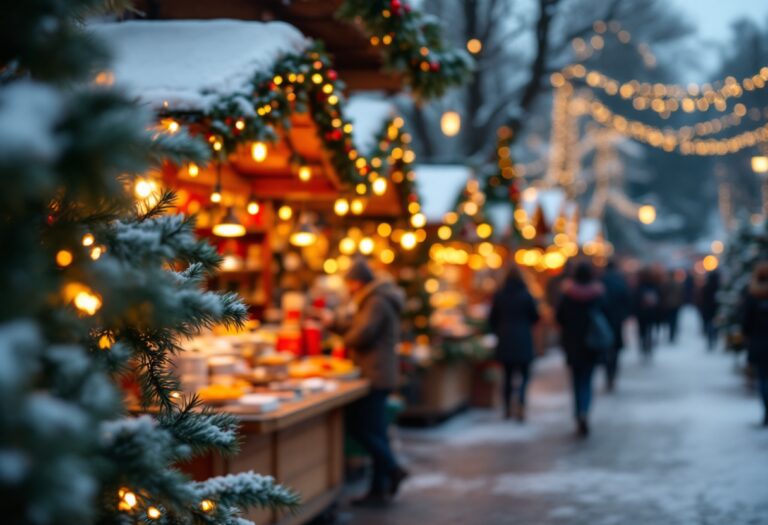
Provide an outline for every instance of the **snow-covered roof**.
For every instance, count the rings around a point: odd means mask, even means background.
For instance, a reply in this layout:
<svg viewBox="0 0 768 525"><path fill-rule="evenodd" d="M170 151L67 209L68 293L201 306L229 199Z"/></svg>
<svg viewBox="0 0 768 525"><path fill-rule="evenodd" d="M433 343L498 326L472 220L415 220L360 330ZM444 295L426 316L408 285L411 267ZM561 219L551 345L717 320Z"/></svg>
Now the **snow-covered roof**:
<svg viewBox="0 0 768 525"><path fill-rule="evenodd" d="M596 241L602 232L602 227L600 219L590 218L582 218L579 223L578 240L578 244L582 246L590 242Z"/></svg>
<svg viewBox="0 0 768 525"><path fill-rule="evenodd" d="M492 225L497 232L504 233L511 227L513 220L513 207L507 203L494 203L486 206L486 213Z"/></svg>
<svg viewBox="0 0 768 525"><path fill-rule="evenodd" d="M345 108L345 115L353 125L353 134L355 145L361 151L366 154L375 146L376 136L395 115L395 106L382 95L375 93L362 93L353 95L349 98Z"/></svg>
<svg viewBox="0 0 768 525"><path fill-rule="evenodd" d="M257 72L268 72L286 54L303 52L311 43L298 29L286 23L225 20L130 21L121 23L94 23L87 27L105 40L113 55L112 71L116 84L125 87L155 108L161 107L164 102L176 110L205 110L218 96L240 93Z"/></svg>
<svg viewBox="0 0 768 525"><path fill-rule="evenodd" d="M548 226L552 226L554 223L562 214L566 196L564 190L557 188L541 190L538 193L538 203L541 208L544 219Z"/></svg>
<svg viewBox="0 0 768 525"><path fill-rule="evenodd" d="M422 211L430 222L440 222L446 212L455 211L457 198L465 187L472 173L471 169L465 166L457 165L419 165L414 168L422 202Z"/></svg>

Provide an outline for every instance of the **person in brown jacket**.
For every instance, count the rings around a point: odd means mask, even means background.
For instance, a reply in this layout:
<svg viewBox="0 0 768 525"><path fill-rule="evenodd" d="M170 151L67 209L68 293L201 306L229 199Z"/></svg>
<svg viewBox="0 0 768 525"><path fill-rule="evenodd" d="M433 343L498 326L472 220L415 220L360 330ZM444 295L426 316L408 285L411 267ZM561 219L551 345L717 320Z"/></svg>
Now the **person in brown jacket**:
<svg viewBox="0 0 768 525"><path fill-rule="evenodd" d="M353 263L344 280L357 310L345 329L341 330L351 358L361 370L361 375L370 381L371 387L369 394L349 406L346 415L347 432L372 456L373 472L369 494L353 503L364 505L384 505L395 496L407 473L397 462L391 449L387 429L386 405L389 394L398 386L398 361L396 350L400 337L400 315L404 305L404 294L392 281L376 279L367 263L363 259Z"/></svg>

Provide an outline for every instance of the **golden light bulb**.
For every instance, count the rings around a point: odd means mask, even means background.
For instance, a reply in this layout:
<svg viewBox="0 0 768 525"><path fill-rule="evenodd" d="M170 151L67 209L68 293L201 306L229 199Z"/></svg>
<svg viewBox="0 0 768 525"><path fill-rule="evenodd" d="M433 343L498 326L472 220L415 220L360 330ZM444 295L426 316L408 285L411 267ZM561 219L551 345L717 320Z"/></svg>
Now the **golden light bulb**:
<svg viewBox="0 0 768 525"><path fill-rule="evenodd" d="M293 215L293 211L291 207L287 205L282 205L278 210L278 216L281 220L286 221L290 220L291 219Z"/></svg>
<svg viewBox="0 0 768 525"><path fill-rule="evenodd" d="M416 247L417 241L416 235L412 232L404 232L400 240L401 247L406 250L411 250Z"/></svg>
<svg viewBox="0 0 768 525"><path fill-rule="evenodd" d="M391 264L395 259L395 254L390 248L386 248L378 255L382 263L387 264Z"/></svg>
<svg viewBox="0 0 768 525"><path fill-rule="evenodd" d="M102 334L98 341L98 347L103 350L110 349L115 340L108 334Z"/></svg>
<svg viewBox="0 0 768 525"><path fill-rule="evenodd" d="M153 506L149 506L151 507L148 507L146 512L149 519L154 519L152 520L159 519L161 515L161 514L160 510Z"/></svg>
<svg viewBox="0 0 768 525"><path fill-rule="evenodd" d="M377 228L377 233L382 237L388 237L391 235L392 231L392 227L390 224L386 223L380 223Z"/></svg>
<svg viewBox="0 0 768 525"><path fill-rule="evenodd" d="M94 315L100 308L102 304L101 298L97 295L89 291L83 290L76 295L74 299L74 305L80 311L89 315Z"/></svg>
<svg viewBox="0 0 768 525"><path fill-rule="evenodd" d="M638 210L638 218L641 223L647 225L652 224L656 219L657 213L655 207L651 205L642 205Z"/></svg>
<svg viewBox="0 0 768 525"><path fill-rule="evenodd" d="M479 53L482 49L482 43L478 38L473 38L468 41L466 45L467 49L470 53L475 54Z"/></svg>
<svg viewBox="0 0 768 525"><path fill-rule="evenodd" d="M222 196L220 192L216 191L215 191L211 193L210 198L211 202L216 203L220 203L222 199Z"/></svg>
<svg viewBox="0 0 768 525"><path fill-rule="evenodd" d="M259 141L252 144L251 149L251 156L255 162L262 162L266 159L268 151L265 143Z"/></svg>
<svg viewBox="0 0 768 525"><path fill-rule="evenodd" d="M211 512L215 507L215 503L209 499L205 499L201 501L200 506L201 510L205 512Z"/></svg>
<svg viewBox="0 0 768 525"><path fill-rule="evenodd" d="M386 179L379 177L374 180L372 184L372 190L375 195L381 196L386 193L388 184Z"/></svg>
<svg viewBox="0 0 768 525"><path fill-rule="evenodd" d="M142 178L136 180L134 187L134 193L136 197L143 200L149 198L157 189L157 184L154 180Z"/></svg>
<svg viewBox="0 0 768 525"><path fill-rule="evenodd" d="M256 215L258 214L260 210L260 206L258 202L251 200L253 201L249 201L246 207L246 210L249 215Z"/></svg>
<svg viewBox="0 0 768 525"><path fill-rule="evenodd" d="M755 173L762 174L768 173L768 156L759 155L761 156L753 156L751 159L751 163L752 169Z"/></svg>
<svg viewBox="0 0 768 525"><path fill-rule="evenodd" d="M324 261L323 268L325 272L330 275L334 274L338 271L339 267L338 262L334 259L328 259Z"/></svg>
<svg viewBox="0 0 768 525"><path fill-rule="evenodd" d="M82 241L82 245L86 247L91 246L94 244L95 240L94 236L92 234L88 233L83 236Z"/></svg>
<svg viewBox="0 0 768 525"><path fill-rule="evenodd" d="M56 253L55 260L57 265L63 268L69 266L73 261L73 255L71 251L65 250L61 250Z"/></svg>
<svg viewBox="0 0 768 525"><path fill-rule="evenodd" d="M350 208L351 212L355 215L359 215L363 213L365 209L365 202L361 199L354 199L350 204Z"/></svg>
<svg viewBox="0 0 768 525"><path fill-rule="evenodd" d="M444 135L451 137L456 136L460 132L461 126L461 116L455 111L445 111L441 118L441 129Z"/></svg>
<svg viewBox="0 0 768 525"><path fill-rule="evenodd" d="M348 200L343 198L340 198L335 201L334 206L334 213L338 216L345 216L349 211L350 206Z"/></svg>
<svg viewBox="0 0 768 525"><path fill-rule="evenodd" d="M303 165L299 168L298 172L298 176L301 181L306 182L312 179L312 171L310 167L305 165Z"/></svg>
<svg viewBox="0 0 768 525"><path fill-rule="evenodd" d="M357 248L357 244L353 238L349 237L345 237L340 241L339 246L339 250L342 254L349 255L354 254Z"/></svg>
<svg viewBox="0 0 768 525"><path fill-rule="evenodd" d="M717 257L713 255L707 255L702 261L702 265L705 270L709 272L713 271L717 269L719 265L719 261Z"/></svg>
<svg viewBox="0 0 768 525"><path fill-rule="evenodd" d="M93 247L90 253L90 255L91 259L95 261L99 259L103 252L103 251L102 247L98 246L94 246L96 247Z"/></svg>
<svg viewBox="0 0 768 525"><path fill-rule="evenodd" d="M359 242L358 247L360 252L364 255L369 255L374 252L375 245L373 240L368 237L363 237Z"/></svg>
<svg viewBox="0 0 768 525"><path fill-rule="evenodd" d="M120 501L118 505L118 509L124 511L129 511L135 508L138 502L136 495L132 492L126 489L121 489L117 492L120 498Z"/></svg>
<svg viewBox="0 0 768 525"><path fill-rule="evenodd" d="M450 239L452 234L452 230L450 226L444 225L438 229L438 237L442 240L448 240Z"/></svg>
<svg viewBox="0 0 768 525"><path fill-rule="evenodd" d="M478 236L483 239L489 238L493 234L493 229L491 225L487 223L480 223L476 228L476 232Z"/></svg>
<svg viewBox="0 0 768 525"><path fill-rule="evenodd" d="M426 224L427 220L425 215L421 213L417 213L412 215L410 220L411 224L414 228L423 228Z"/></svg>
<svg viewBox="0 0 768 525"><path fill-rule="evenodd" d="M199 174L199 166L195 163L190 163L188 166L188 175L191 177L197 177Z"/></svg>

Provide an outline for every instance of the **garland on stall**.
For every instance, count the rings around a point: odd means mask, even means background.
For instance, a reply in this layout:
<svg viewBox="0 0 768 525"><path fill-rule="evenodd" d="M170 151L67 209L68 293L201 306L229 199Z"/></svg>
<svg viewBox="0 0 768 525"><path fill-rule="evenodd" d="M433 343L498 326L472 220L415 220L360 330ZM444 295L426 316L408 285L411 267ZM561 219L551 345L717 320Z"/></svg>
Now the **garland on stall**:
<svg viewBox="0 0 768 525"><path fill-rule="evenodd" d="M742 306L745 292L749 284L754 268L759 261L768 260L768 222L764 221L757 225L748 220L744 220L732 237L721 262L724 280L717 298L719 306L718 315L718 323L725 332L726 344L730 351L740 351L744 349L744 340L741 331Z"/></svg>
<svg viewBox="0 0 768 525"><path fill-rule="evenodd" d="M259 73L252 78L249 91L224 95L212 105L211 109L202 114L165 109L161 115L167 125L177 126L179 121L204 134L208 141L215 157L222 161L244 144L255 142L274 142L278 136L277 129L290 129L290 117L309 112L318 129L318 135L325 149L330 152L332 163L342 181L353 186L364 184L362 193L367 193L366 174L358 162L359 155L353 145L351 124L344 118L342 93L345 86L332 66L331 60L320 43L316 43L304 54L288 54L276 64L271 73ZM294 154L294 163L299 167L304 160Z"/></svg>
<svg viewBox="0 0 768 525"><path fill-rule="evenodd" d="M462 84L469 75L474 63L467 53L462 50L450 48L443 42L439 25L436 19L418 10L414 10L406 0L346 0L337 12L340 18L361 24L369 35L372 45L381 47L387 69L404 75L407 82L417 96L424 99L443 96L449 88Z"/></svg>

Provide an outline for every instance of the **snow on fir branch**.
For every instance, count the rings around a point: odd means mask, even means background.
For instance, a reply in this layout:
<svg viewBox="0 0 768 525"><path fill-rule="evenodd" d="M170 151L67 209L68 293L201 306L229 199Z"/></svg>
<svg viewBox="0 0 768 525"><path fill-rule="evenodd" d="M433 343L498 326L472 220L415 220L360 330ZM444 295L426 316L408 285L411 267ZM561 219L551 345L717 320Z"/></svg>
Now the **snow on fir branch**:
<svg viewBox="0 0 768 525"><path fill-rule="evenodd" d="M195 484L195 492L200 499L208 499L219 502L223 506L231 505L236 506L253 506L270 509L279 507L293 509L299 504L299 498L297 494L278 485L271 476L261 476L251 471L216 477Z"/></svg>

